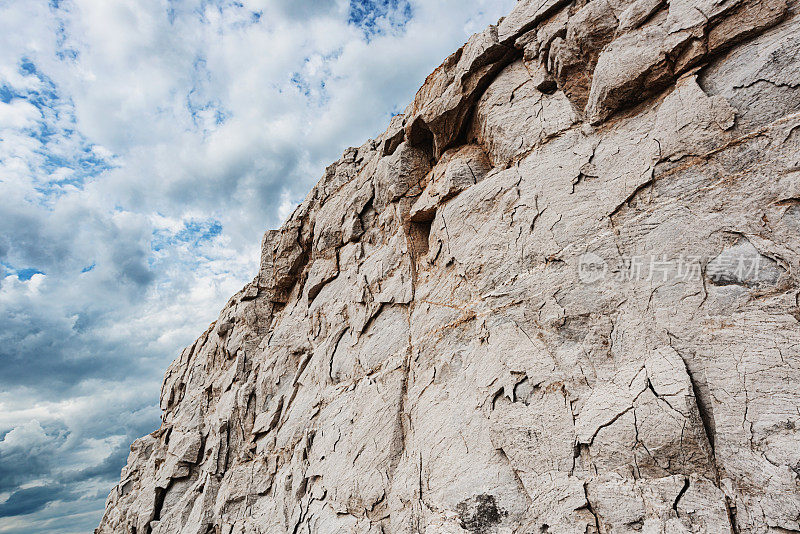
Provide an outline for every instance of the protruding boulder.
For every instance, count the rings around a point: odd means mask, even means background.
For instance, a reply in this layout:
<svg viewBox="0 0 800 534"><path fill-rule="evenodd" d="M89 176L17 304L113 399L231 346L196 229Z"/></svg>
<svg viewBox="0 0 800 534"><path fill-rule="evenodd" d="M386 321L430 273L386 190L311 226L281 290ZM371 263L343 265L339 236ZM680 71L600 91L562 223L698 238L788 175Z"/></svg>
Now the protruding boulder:
<svg viewBox="0 0 800 534"><path fill-rule="evenodd" d="M448 200L483 179L492 167L483 149L476 145L466 145L456 149L451 149L444 154L432 171L424 191L411 208L410 217L411 221L417 222L428 221L432 219L438 205Z"/></svg>
<svg viewBox="0 0 800 534"><path fill-rule="evenodd" d="M403 142L392 155L381 159L376 170L374 181L375 193L375 207L380 210L389 204L396 201L405 196L415 196L421 193L424 179L430 169L431 164L429 156L422 150Z"/></svg>

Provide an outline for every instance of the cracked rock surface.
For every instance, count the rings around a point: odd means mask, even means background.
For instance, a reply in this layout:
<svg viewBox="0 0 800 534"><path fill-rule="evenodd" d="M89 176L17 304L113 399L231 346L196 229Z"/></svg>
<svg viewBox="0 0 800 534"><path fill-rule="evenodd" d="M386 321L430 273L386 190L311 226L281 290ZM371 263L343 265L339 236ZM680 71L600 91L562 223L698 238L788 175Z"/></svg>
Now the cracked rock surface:
<svg viewBox="0 0 800 534"><path fill-rule="evenodd" d="M134 443L119 483L111 492L98 533L155 534L329 533L530 534L648 533L781 534L800 531L800 2L794 0L521 0L508 17L474 37L430 75L409 108L379 137L344 153L281 228L265 234L259 275L228 302L217 321L169 366L161 392L162 427Z"/></svg>

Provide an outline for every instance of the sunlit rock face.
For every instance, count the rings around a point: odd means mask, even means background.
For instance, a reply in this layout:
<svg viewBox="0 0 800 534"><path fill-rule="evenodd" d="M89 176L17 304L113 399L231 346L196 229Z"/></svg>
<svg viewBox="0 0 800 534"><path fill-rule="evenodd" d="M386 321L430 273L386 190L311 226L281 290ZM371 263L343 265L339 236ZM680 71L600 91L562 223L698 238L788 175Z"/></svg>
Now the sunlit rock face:
<svg viewBox="0 0 800 534"><path fill-rule="evenodd" d="M169 367L162 390L163 425L158 431L135 442L97 533L179 533L661 533L775 534L800 531L800 18L797 0L522 0L508 17L474 37L430 75L404 114L396 117L382 137L345 151L280 230L266 232L259 275L229 302L215 323Z"/></svg>

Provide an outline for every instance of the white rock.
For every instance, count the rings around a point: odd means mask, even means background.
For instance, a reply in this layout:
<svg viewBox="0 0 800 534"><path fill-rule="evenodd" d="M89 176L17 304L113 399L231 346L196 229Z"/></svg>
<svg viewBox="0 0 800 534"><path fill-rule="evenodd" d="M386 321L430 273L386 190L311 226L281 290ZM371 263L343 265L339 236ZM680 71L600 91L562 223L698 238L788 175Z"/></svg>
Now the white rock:
<svg viewBox="0 0 800 534"><path fill-rule="evenodd" d="M218 320L172 363L161 390L162 427L133 443L120 483L110 493L98 533L224 533L624 533L761 534L800 531L800 300L797 287L800 268L800 45L796 2L599 0L574 4L557 0L521 0L508 18L476 35L428 78L407 110L377 139L345 152L282 227L265 233L259 276L229 301Z"/></svg>

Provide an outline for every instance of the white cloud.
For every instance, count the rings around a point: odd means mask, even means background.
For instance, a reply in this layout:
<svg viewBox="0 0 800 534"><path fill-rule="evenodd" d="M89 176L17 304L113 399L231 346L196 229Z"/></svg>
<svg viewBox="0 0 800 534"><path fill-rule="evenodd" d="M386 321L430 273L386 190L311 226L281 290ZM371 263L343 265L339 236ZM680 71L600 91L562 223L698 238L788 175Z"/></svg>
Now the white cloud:
<svg viewBox="0 0 800 534"><path fill-rule="evenodd" d="M13 450L23 450L30 449L47 441L47 437L43 429L38 421L34 419L24 424L16 427L6 434L4 438L0 441L0 454Z"/></svg>
<svg viewBox="0 0 800 534"><path fill-rule="evenodd" d="M0 129L25 129L33 127L41 117L41 114L37 108L24 100L18 99L14 99L7 103L0 102Z"/></svg>

